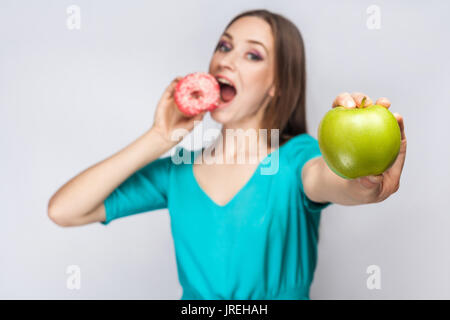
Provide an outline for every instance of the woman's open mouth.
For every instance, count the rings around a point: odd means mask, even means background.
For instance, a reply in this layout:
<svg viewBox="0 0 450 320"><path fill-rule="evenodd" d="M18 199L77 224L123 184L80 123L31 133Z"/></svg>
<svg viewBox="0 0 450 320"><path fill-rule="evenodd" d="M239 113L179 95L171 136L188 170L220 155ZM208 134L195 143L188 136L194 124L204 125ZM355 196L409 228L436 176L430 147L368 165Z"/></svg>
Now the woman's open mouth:
<svg viewBox="0 0 450 320"><path fill-rule="evenodd" d="M223 107L229 105L235 97L237 95L237 91L233 84L227 79L221 76L217 76L216 78L219 84L220 88L220 96L219 107Z"/></svg>

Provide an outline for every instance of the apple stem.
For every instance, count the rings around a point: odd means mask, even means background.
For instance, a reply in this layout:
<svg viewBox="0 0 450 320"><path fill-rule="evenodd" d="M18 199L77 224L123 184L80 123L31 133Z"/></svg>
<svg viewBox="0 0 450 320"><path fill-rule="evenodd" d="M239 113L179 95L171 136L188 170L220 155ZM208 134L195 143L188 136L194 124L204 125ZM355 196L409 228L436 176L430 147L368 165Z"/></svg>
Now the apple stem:
<svg viewBox="0 0 450 320"><path fill-rule="evenodd" d="M364 97L361 102L360 107L360 108L364 108L365 103L366 101L366 97Z"/></svg>

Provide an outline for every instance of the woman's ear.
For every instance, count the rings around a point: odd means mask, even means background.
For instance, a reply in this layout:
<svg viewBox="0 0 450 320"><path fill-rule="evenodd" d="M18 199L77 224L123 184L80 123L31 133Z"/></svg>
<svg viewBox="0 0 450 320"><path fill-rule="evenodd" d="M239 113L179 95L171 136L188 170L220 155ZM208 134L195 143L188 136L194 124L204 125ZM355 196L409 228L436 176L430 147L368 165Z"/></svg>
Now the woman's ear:
<svg viewBox="0 0 450 320"><path fill-rule="evenodd" d="M276 92L275 84L273 84L269 90L269 96L273 98L274 96L275 98L275 90ZM281 91L279 91L277 95L277 96L281 96Z"/></svg>
<svg viewBox="0 0 450 320"><path fill-rule="evenodd" d="M275 85L272 85L269 91L269 95L273 98L275 95Z"/></svg>

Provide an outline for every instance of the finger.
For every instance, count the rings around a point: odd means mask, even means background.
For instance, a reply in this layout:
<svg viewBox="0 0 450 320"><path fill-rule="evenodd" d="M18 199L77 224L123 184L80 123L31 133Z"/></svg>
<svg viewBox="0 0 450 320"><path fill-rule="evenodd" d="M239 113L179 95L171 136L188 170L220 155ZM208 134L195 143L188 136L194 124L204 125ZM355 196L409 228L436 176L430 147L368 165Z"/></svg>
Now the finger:
<svg viewBox="0 0 450 320"><path fill-rule="evenodd" d="M205 111L203 111L196 115L193 119L196 120L202 120L207 111L206 109Z"/></svg>
<svg viewBox="0 0 450 320"><path fill-rule="evenodd" d="M362 177L359 178L359 181L361 185L368 189L373 189L377 187L382 183L383 179L383 174L379 174L381 175L374 175Z"/></svg>
<svg viewBox="0 0 450 320"><path fill-rule="evenodd" d="M404 140L406 139L406 136L404 130L404 123L403 118L400 114L396 113L393 113L393 114L397 120L400 128L401 134L401 139Z"/></svg>
<svg viewBox="0 0 450 320"><path fill-rule="evenodd" d="M394 181L389 183L394 185L394 182L399 182L405 161L406 155L407 144L406 137L404 130L404 122L402 117L399 113L394 113L399 125L401 133L401 141L400 150L398 155L395 161L389 169L385 172L386 178L390 181Z"/></svg>
<svg viewBox="0 0 450 320"><path fill-rule="evenodd" d="M364 108L373 104L372 100L366 95L362 93L358 92L355 92L351 94L351 96L355 102L356 103L356 107L359 108L361 107L361 103L364 97L365 98L366 98L364 105Z"/></svg>
<svg viewBox="0 0 450 320"><path fill-rule="evenodd" d="M176 77L172 82L172 83L175 87L181 80L182 79L184 78L182 77Z"/></svg>
<svg viewBox="0 0 450 320"><path fill-rule="evenodd" d="M345 92L338 95L333 102L332 107L333 108L337 107L338 106L342 106L348 108L355 108L356 106L355 102L351 96L348 92Z"/></svg>
<svg viewBox="0 0 450 320"><path fill-rule="evenodd" d="M388 110L391 105L391 103L388 98L382 97L380 98L376 101L377 106L378 105L380 105L386 107Z"/></svg>
<svg viewBox="0 0 450 320"><path fill-rule="evenodd" d="M178 83L182 78L183 77L176 77L169 85L166 89L165 94L164 92L165 98L169 98L173 97L174 92L176 87Z"/></svg>
<svg viewBox="0 0 450 320"><path fill-rule="evenodd" d="M173 79L169 86L169 87L172 86L176 85L182 78L183 77L177 77Z"/></svg>
<svg viewBox="0 0 450 320"><path fill-rule="evenodd" d="M406 141L405 139L402 143L401 150L392 166L382 174L386 175L385 176L386 186L390 186L393 187L398 186L400 181L403 168L405 162L406 152Z"/></svg>

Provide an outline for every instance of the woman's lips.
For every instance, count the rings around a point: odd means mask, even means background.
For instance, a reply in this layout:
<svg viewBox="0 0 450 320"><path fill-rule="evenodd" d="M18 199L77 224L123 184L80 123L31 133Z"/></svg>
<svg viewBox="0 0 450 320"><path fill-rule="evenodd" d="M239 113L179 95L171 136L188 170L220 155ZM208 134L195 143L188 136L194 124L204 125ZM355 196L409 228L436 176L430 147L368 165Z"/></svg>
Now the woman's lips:
<svg viewBox="0 0 450 320"><path fill-rule="evenodd" d="M237 95L237 90L235 86L233 81L229 78L220 74L215 76L219 83L219 85L222 86L221 82L220 84L219 78L222 78L228 80L228 82L232 84L233 89L235 90L235 94L233 98L229 101L225 102L222 98L222 94L220 94L219 100L217 104L218 106L218 108L224 108L230 105L235 99ZM221 91L222 89L223 88L221 86Z"/></svg>

